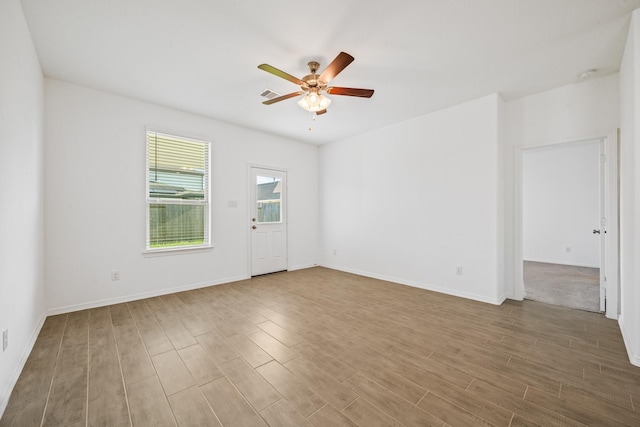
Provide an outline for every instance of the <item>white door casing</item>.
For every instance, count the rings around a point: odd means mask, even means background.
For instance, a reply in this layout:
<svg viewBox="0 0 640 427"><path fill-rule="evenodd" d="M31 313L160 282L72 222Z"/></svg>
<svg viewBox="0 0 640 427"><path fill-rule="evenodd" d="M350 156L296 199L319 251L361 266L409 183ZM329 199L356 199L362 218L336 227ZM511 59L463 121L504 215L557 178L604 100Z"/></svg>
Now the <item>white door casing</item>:
<svg viewBox="0 0 640 427"><path fill-rule="evenodd" d="M254 167L250 167L250 213L249 224L251 235L251 276L254 276L287 270L287 220L286 216L287 192L287 176L285 171Z"/></svg>
<svg viewBox="0 0 640 427"><path fill-rule="evenodd" d="M619 313L619 221L618 206L619 202L618 193L619 180L618 169L619 137L619 130L616 129L605 136L590 138L589 139L604 139L604 183L600 188L605 190L601 202L604 206L604 213L600 216L605 218L605 226L600 228L608 232L600 234L601 244L601 255L605 260L601 263L604 267L606 278L604 285L606 292L606 307L605 316L611 319L618 319ZM522 194L523 190L523 154L528 148L514 147L514 230L513 285L511 297L516 300L522 300L524 296L523 266L523 198ZM552 143L539 146L557 145ZM582 140L570 141L575 142L587 140L586 138Z"/></svg>
<svg viewBox="0 0 640 427"><path fill-rule="evenodd" d="M599 206L600 220L599 236L600 254L600 312L606 312L606 290L607 258L606 254L607 246L607 237L606 198L607 194L606 187L606 168L607 164L606 159L606 143L604 139L600 143L600 155L599 180L600 186L599 190L600 194Z"/></svg>

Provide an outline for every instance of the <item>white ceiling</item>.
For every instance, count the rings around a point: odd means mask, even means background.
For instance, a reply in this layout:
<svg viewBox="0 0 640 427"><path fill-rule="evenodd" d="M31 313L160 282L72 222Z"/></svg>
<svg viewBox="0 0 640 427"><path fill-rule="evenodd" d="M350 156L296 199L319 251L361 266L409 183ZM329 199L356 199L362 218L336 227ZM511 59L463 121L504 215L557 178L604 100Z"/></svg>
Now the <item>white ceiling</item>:
<svg viewBox="0 0 640 427"><path fill-rule="evenodd" d="M493 93L500 93L505 100L576 82L580 73L591 68L599 69L598 76L614 72L619 68L632 10L640 7L640 0L374 0L364 1L326 0L319 2L283 0L21 0L45 76L147 101L313 144L322 144L408 119ZM375 89L372 99L333 96L329 111L312 122L311 114L301 109L294 98L265 107L259 94L267 88L283 94L298 90L298 86L256 68L264 62L298 77L308 74L307 61L318 60L321 71L342 50L354 56L356 60L334 79L331 85Z"/></svg>

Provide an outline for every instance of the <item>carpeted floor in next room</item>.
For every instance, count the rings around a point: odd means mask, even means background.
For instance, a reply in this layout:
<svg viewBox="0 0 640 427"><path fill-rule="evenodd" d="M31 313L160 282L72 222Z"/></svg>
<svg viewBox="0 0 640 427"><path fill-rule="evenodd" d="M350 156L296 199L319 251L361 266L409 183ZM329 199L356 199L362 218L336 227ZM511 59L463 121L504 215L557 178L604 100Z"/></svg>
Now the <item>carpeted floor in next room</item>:
<svg viewBox="0 0 640 427"><path fill-rule="evenodd" d="M599 268L594 268L546 263L528 261L524 261L525 298L540 302L595 312L600 312L599 286L600 274Z"/></svg>

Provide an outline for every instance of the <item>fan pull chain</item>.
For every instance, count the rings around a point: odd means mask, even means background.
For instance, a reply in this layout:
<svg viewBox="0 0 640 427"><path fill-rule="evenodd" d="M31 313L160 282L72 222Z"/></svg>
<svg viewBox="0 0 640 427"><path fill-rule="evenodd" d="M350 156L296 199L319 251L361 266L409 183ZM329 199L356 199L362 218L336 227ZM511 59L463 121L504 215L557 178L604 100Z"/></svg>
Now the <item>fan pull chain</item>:
<svg viewBox="0 0 640 427"><path fill-rule="evenodd" d="M314 111L312 114L311 112L311 118L312 122L315 122L317 117L317 115ZM312 128L311 123L308 127L308 131L312 131Z"/></svg>

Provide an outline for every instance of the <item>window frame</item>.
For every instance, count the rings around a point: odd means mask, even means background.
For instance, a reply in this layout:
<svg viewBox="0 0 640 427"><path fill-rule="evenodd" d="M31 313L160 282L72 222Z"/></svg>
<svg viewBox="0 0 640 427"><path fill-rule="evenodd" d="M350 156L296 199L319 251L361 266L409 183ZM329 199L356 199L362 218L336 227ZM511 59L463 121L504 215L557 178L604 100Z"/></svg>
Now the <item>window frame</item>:
<svg viewBox="0 0 640 427"><path fill-rule="evenodd" d="M211 237L211 141L201 138L186 136L182 133L165 131L154 128L147 127L145 130L145 169L145 239L143 255L147 256L176 254L192 252L208 251L214 248ZM205 146L206 156L205 160L204 185L203 199L195 199L187 200L172 198L150 197L150 148L149 150L150 136L154 134L161 135L168 138L201 144ZM171 246L155 248L150 247L151 229L150 231L151 211L151 206L155 204L172 205L204 206L204 243L196 245Z"/></svg>

